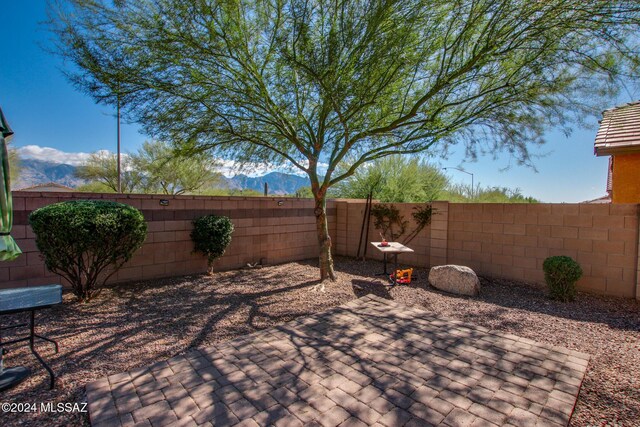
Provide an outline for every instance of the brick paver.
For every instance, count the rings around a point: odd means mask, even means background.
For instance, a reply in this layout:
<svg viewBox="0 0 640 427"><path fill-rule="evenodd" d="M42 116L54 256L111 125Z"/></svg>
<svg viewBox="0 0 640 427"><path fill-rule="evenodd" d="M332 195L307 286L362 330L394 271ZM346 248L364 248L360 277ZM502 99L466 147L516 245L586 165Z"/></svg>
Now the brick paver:
<svg viewBox="0 0 640 427"><path fill-rule="evenodd" d="M429 312L370 295L333 309L155 364L148 367L110 376L86 386L92 426L164 425L187 426L209 425L222 426L306 425L337 426L380 425L398 427L404 425L534 425L567 426L588 364L588 355L571 350L538 343L517 336L438 317Z"/></svg>

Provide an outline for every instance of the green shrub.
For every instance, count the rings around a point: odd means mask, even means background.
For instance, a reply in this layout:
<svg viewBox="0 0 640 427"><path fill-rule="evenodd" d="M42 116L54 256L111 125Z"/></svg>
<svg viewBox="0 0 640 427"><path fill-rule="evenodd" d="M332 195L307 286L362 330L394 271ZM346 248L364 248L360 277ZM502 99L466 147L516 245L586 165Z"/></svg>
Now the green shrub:
<svg viewBox="0 0 640 427"><path fill-rule="evenodd" d="M36 245L44 257L45 265L49 270L66 278L71 284L75 295L82 301L87 301L99 293L100 289L106 282L142 245L146 237L147 225L141 212L131 206L114 202L81 200L57 203L43 207L32 212L29 217L29 222L36 236Z"/></svg>
<svg viewBox="0 0 640 427"><path fill-rule="evenodd" d="M193 223L194 227L191 233L191 237L195 245L194 251L202 253L207 256L209 269L213 261L223 255L227 247L231 241L231 237L234 227L230 219L224 216L211 215L207 215L196 219Z"/></svg>
<svg viewBox="0 0 640 427"><path fill-rule="evenodd" d="M579 264L571 258L567 256L553 256L547 258L543 263L543 268L545 276L545 280L549 288L551 298L566 302L571 301L575 298L576 292L575 283L579 280L583 273Z"/></svg>
<svg viewBox="0 0 640 427"><path fill-rule="evenodd" d="M374 218L374 228L381 231L381 236L390 240L391 241L395 241L404 234L409 223L408 221L404 220L404 216L400 214L399 209L392 204L376 204L371 206L371 214Z"/></svg>

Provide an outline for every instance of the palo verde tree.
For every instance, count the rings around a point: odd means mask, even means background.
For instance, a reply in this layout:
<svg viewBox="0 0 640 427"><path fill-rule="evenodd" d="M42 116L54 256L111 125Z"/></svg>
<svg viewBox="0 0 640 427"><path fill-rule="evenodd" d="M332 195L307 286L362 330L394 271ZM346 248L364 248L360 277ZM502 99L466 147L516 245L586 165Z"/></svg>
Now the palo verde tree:
<svg viewBox="0 0 640 427"><path fill-rule="evenodd" d="M329 192L331 197L350 198L358 198L365 199L371 191L373 198L385 203L409 203L428 202L442 198L448 185L448 179L438 167L416 157L409 158L408 156L393 155L384 158L378 159L361 167L350 177L336 184Z"/></svg>
<svg viewBox="0 0 640 427"><path fill-rule="evenodd" d="M188 193L194 193L205 188L209 188L220 181L221 174L214 170L219 165L215 159L203 152L195 153L189 156L176 156L170 144L160 141L146 141L136 154L131 155L134 169L144 173L147 183L147 192L154 192L177 195Z"/></svg>
<svg viewBox="0 0 640 427"><path fill-rule="evenodd" d="M542 143L546 126L570 127L572 120L600 110L616 91L616 77L637 78L638 58L637 34L640 6L636 1L568 0L198 0L61 0L50 16L61 54L78 67L70 73L71 81L100 103L115 104L118 96L127 114L155 138L179 142L183 152L208 152L245 161L287 162L308 174L315 203L321 279L334 278L325 206L327 189L350 176L364 163L393 154L410 154L443 148L452 143L464 144L470 156L480 150L505 150L523 162L530 162L529 145Z"/></svg>
<svg viewBox="0 0 640 427"><path fill-rule="evenodd" d="M96 189L102 186L107 190L114 192L118 192L118 177L117 154L105 151L99 151L91 153L81 166L79 166L75 173L76 177L86 180L93 184L92 189ZM141 171L133 167L131 156L123 156L121 160L122 171L121 174L121 188L122 192L127 193L138 192L145 182L145 176Z"/></svg>
<svg viewBox="0 0 640 427"><path fill-rule="evenodd" d="M137 152L122 157L121 188L124 193L170 194L177 195L188 193L195 193L212 186L220 180L221 174L215 171L217 163L213 158L205 153L196 153L187 157L175 155L171 145L162 141L145 141ZM118 175L116 154L104 151L99 151L91 154L85 162L76 170L76 176L90 182L83 187L84 190L92 191L105 190L117 192Z"/></svg>

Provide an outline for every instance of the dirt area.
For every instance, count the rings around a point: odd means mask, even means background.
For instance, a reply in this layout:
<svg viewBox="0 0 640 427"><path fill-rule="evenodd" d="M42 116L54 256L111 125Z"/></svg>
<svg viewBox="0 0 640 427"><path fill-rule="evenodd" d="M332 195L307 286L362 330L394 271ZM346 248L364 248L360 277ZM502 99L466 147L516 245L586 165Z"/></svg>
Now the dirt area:
<svg viewBox="0 0 640 427"><path fill-rule="evenodd" d="M542 289L530 285L500 280L483 279L480 297L456 297L439 292L427 285L427 271L418 270L412 284L389 289L381 276L373 276L383 267L377 262L364 262L343 258L335 260L339 280L327 286L324 293L313 292L319 273L313 262L293 263L263 268L131 283L106 288L98 298L87 304L76 303L72 294L65 294L63 305L37 313L39 332L58 340L61 352L54 355L51 345L43 342L37 345L58 376L56 390L48 391L48 377L25 347L12 346L5 358L6 367L21 365L30 367L35 373L26 382L0 395L0 402L33 403L39 406L41 402L81 403L86 401L84 384L108 375L148 365L185 352L191 347L202 347L275 325L337 305L371 292L407 305L420 306L441 316L456 319L588 353L592 356L572 421L572 426L603 425L640 426L640 305L635 301L579 294L577 302L565 304L549 300ZM0 424L5 426L88 425L87 413L45 413L39 412L28 414L2 413ZM4 326L11 319L1 318Z"/></svg>

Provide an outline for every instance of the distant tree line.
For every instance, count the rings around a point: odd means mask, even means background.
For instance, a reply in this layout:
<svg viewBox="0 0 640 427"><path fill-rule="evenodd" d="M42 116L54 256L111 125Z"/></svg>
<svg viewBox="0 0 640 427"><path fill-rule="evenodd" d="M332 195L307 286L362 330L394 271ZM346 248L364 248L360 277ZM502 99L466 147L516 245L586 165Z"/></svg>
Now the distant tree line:
<svg viewBox="0 0 640 427"><path fill-rule="evenodd" d="M437 200L447 200L453 202L516 203L539 203L537 199L522 195L520 189L513 189L506 187L483 187L479 184L473 188L469 185L451 183L449 179L440 168L429 163L425 160L400 156L390 156L373 162L361 168L349 178L336 185L330 192L330 197L343 198L365 199L372 192L373 198L385 203L422 203Z"/></svg>
<svg viewBox="0 0 640 427"><path fill-rule="evenodd" d="M329 193L329 197L338 198L366 199L370 192L375 199L385 203L422 203L437 200L447 200L453 202L517 203L539 203L537 199L523 195L520 190L506 187L483 187L479 184L473 188L469 185L452 183L440 168L423 159L397 155L379 159L361 168L349 178L336 185ZM221 174L215 171L219 164L209 156L203 154L184 157L177 155L167 143L155 141L144 143L137 153L122 156L121 188L124 193L195 194L217 196L264 196L263 192L250 189L229 189L220 187ZM100 151L92 154L86 162L76 171L76 176L90 182L77 189L90 192L117 192L117 161L114 153ZM313 198L311 187L302 187L287 196L301 198Z"/></svg>
<svg viewBox="0 0 640 427"><path fill-rule="evenodd" d="M386 203L420 203L438 200L447 200L452 202L517 203L540 203L536 198L523 196L520 190L506 187L482 187L478 185L473 189L468 185L451 183L448 178L440 169L424 160L399 156L394 156L378 160L360 169L349 179L340 183L330 193L330 197L343 198L366 199L370 191L377 200ZM137 153L122 155L121 168L121 188L124 193L171 194L194 194L216 196L234 196L255 197L264 196L263 192L251 189L230 189L221 187L221 174L215 170L219 164L209 156L201 155L186 157L177 156L168 143L155 141L144 143ZM99 150L91 154L85 163L77 169L76 177L89 181L79 187L78 191L115 193L117 189L117 154ZM11 180L16 183L21 170L19 152L14 148L8 148ZM300 198L314 198L309 186L301 188L286 196Z"/></svg>
<svg viewBox="0 0 640 427"><path fill-rule="evenodd" d="M121 156L121 191L127 193L149 193L178 195L188 193L192 194L211 190L220 180L221 174L216 171L217 163L213 158L205 153L193 154L189 156L181 156L175 153L170 144L160 141L149 141L144 143L137 153ZM90 182L78 188L80 191L99 192L116 192L118 187L117 159L116 154L108 152L96 152L91 154L87 161L77 169L76 176Z"/></svg>
<svg viewBox="0 0 640 427"><path fill-rule="evenodd" d="M10 178L11 182L16 182L19 176L20 172L20 158L19 154L17 150L13 148L8 148L9 164L10 174Z"/></svg>

